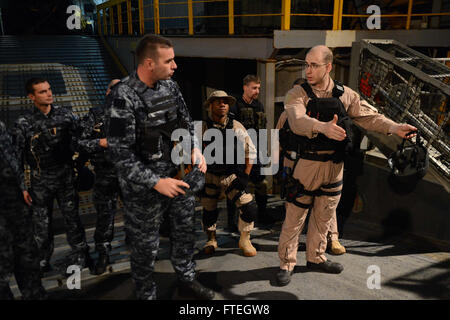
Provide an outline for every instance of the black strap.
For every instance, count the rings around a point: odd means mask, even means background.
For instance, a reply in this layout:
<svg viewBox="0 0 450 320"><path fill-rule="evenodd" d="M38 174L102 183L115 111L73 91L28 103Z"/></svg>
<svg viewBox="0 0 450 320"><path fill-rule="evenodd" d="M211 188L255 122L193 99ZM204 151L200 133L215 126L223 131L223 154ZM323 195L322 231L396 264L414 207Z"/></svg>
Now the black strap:
<svg viewBox="0 0 450 320"><path fill-rule="evenodd" d="M310 99L317 99L317 97L314 93L310 85L306 82L302 83L304 84L301 84L302 87L305 91Z"/></svg>
<svg viewBox="0 0 450 320"><path fill-rule="evenodd" d="M213 199L217 199L219 198L219 194L211 195L207 194L205 190L204 190L201 196L207 198Z"/></svg>
<svg viewBox="0 0 450 320"><path fill-rule="evenodd" d="M219 193L215 193L214 195L210 195L206 193L206 188L213 189L213 190L217 190L220 188L217 185L209 183L207 183L206 182L205 187L203 190L202 197L205 197L214 199L218 199L220 195Z"/></svg>
<svg viewBox="0 0 450 320"><path fill-rule="evenodd" d="M342 189L337 191L326 191L322 190L322 188L327 189L329 189L337 187L343 184L343 180L331 184L325 185L323 185L319 188L315 190L306 190L302 184L297 180L296 180L298 184L296 195L294 198L294 205L295 203L295 199L304 195L309 196L315 197L322 196L336 196L341 194L342 193Z"/></svg>
<svg viewBox="0 0 450 320"><path fill-rule="evenodd" d="M328 189L334 188L342 185L343 184L343 180L340 180L340 181L330 184L326 185L322 185L321 188Z"/></svg>
<svg viewBox="0 0 450 320"><path fill-rule="evenodd" d="M230 185L225 191L226 194L230 193L232 190L237 189L238 191L237 186L239 182L239 179L236 177L232 182Z"/></svg>
<svg viewBox="0 0 450 320"><path fill-rule="evenodd" d="M342 191L341 190L333 192L329 192L321 190L322 189L318 189L313 191L307 190L302 190L304 191L300 194L303 194L315 197L322 196L335 196L340 195Z"/></svg>
<svg viewBox="0 0 450 320"><path fill-rule="evenodd" d="M318 191L321 191L317 193L320 193L316 196L336 196L341 194L342 192L342 190L337 191L333 192L329 192L321 190Z"/></svg>
<svg viewBox="0 0 450 320"><path fill-rule="evenodd" d="M298 207L306 209L309 209L311 207L312 203L310 204L306 204L299 202L295 199L294 200L292 203Z"/></svg>
<svg viewBox="0 0 450 320"><path fill-rule="evenodd" d="M299 158L315 161L325 162L333 160L333 157L334 153L332 154L320 154L314 153L302 152L299 154Z"/></svg>
<svg viewBox="0 0 450 320"><path fill-rule="evenodd" d="M332 92L332 96L336 98L338 98L343 95L344 91L344 86L339 82L335 80L334 81L334 87Z"/></svg>
<svg viewBox="0 0 450 320"><path fill-rule="evenodd" d="M332 92L332 96L336 98L338 98L343 95L344 91L344 86L339 82L335 80L334 81L334 87ZM310 85L306 82L302 83L304 84L301 84L302 87L305 91L310 99L316 99L318 98L314 93Z"/></svg>
<svg viewBox="0 0 450 320"><path fill-rule="evenodd" d="M205 186L206 187L212 189L216 189L216 190L220 188L217 186L218 185L206 183Z"/></svg>
<svg viewBox="0 0 450 320"><path fill-rule="evenodd" d="M344 161L344 154L341 152L335 152L331 154L321 154L306 152L301 152L298 156L298 158L306 159L307 160L318 161L323 162L332 161L335 163L340 163Z"/></svg>
<svg viewBox="0 0 450 320"><path fill-rule="evenodd" d="M244 190L241 190L236 193L236 194L231 200L232 203L236 203L237 200L245 193Z"/></svg>

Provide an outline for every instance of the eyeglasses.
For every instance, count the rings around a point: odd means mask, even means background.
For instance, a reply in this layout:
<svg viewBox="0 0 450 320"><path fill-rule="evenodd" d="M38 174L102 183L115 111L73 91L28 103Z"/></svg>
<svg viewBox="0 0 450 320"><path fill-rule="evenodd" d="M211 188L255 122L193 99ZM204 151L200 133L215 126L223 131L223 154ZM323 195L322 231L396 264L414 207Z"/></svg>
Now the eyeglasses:
<svg viewBox="0 0 450 320"><path fill-rule="evenodd" d="M305 63L306 69L310 68L309 67L314 70L315 70L321 66L324 66L328 64L328 63L321 64L311 63L312 64Z"/></svg>

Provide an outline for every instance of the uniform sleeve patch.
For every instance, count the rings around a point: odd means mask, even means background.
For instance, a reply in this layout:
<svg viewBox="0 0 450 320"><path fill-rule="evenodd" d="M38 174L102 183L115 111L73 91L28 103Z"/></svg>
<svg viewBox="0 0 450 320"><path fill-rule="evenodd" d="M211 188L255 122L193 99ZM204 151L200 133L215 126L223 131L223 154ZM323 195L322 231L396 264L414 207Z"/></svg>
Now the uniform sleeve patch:
<svg viewBox="0 0 450 320"><path fill-rule="evenodd" d="M123 99L116 98L115 100L114 98L114 106L118 108L124 108L126 103L127 102Z"/></svg>
<svg viewBox="0 0 450 320"><path fill-rule="evenodd" d="M117 118L111 117L110 119L109 132L111 137L125 137L126 131L126 120L121 118Z"/></svg>

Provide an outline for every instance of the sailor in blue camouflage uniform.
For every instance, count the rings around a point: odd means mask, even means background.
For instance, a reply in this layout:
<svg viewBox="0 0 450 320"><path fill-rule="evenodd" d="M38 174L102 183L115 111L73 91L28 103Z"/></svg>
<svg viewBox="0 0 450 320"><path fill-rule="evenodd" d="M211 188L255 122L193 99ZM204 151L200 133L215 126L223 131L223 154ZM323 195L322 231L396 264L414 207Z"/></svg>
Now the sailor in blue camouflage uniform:
<svg viewBox="0 0 450 320"><path fill-rule="evenodd" d="M53 235L51 219L48 208L56 198L63 217L68 241L73 251L68 255L67 263L84 267L90 265L89 249L85 236L85 232L80 219L78 209L78 198L74 187L73 168L72 158L76 147L76 138L79 125L79 118L69 109L54 105L51 87L47 80L39 78L30 78L25 85L28 96L33 102L35 106L30 112L22 116L16 121L13 133L15 142L21 162L29 165L31 169L30 177L31 181L31 187L30 194L33 200L32 213L34 235L40 254L41 271L45 272L50 270L50 261L53 251Z"/></svg>
<svg viewBox="0 0 450 320"><path fill-rule="evenodd" d="M2 190L0 194L0 300L13 299L13 295L9 286L9 280L14 272L17 283L22 295L22 299L45 299L47 295L41 283L38 251L33 238L29 236L32 232L31 216L24 202L31 204L31 199L25 185L24 176L23 172L20 168L17 156L13 147L11 138L7 132L4 123L0 121L0 190Z"/></svg>
<svg viewBox="0 0 450 320"><path fill-rule="evenodd" d="M203 174L206 170L206 163L194 136L194 125L177 84L170 79L176 69L173 46L169 40L155 35L145 35L136 46L137 70L117 84L111 92L113 103L108 109L106 119L108 144L118 172L120 187L123 195L126 237L130 250L131 273L136 286L137 299L156 299L156 285L153 278L154 265L159 246L159 228L164 214L167 210L170 221L171 261L178 278L179 295L187 295L201 299L213 299L214 292L200 284L195 278L195 263L193 259L195 239L194 224L194 208L195 200L192 192L185 192L189 187L188 183L174 178L179 170L171 158L172 143L170 134L177 128L184 128L190 134L182 138L191 139L191 163L197 163Z"/></svg>
<svg viewBox="0 0 450 320"><path fill-rule="evenodd" d="M99 106L90 109L87 115L81 119L81 133L79 143L81 153L85 153L94 167L95 175L95 183L93 187L93 199L97 214L96 227L94 237L96 250L99 256L94 268L94 274L100 274L104 273L109 262L109 254L111 250L111 243L113 239L114 225L114 219L117 207L117 201L120 191L117 175L114 165L107 151L108 145L105 134L104 125L105 107ZM106 105L110 104L110 95L111 87L121 81L118 79L113 79L110 83L106 92L105 103Z"/></svg>

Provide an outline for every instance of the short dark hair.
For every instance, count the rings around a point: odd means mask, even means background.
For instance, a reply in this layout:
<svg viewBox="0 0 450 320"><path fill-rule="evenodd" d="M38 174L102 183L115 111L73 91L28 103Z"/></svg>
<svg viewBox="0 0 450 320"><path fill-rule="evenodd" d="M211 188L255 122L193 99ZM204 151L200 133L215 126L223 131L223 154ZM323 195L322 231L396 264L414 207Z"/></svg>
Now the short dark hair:
<svg viewBox="0 0 450 320"><path fill-rule="evenodd" d="M157 49L161 47L164 48L173 48L173 44L169 39L156 35L148 34L141 39L137 45L135 53L138 63L140 63L146 58L150 58L154 60L158 59L157 53Z"/></svg>
<svg viewBox="0 0 450 320"><path fill-rule="evenodd" d="M243 79L243 85L247 85L252 82L259 83L257 84L261 83L261 81L259 77L258 76L249 74L250 75L246 75Z"/></svg>
<svg viewBox="0 0 450 320"><path fill-rule="evenodd" d="M41 83L47 82L49 81L43 78L33 77L35 78L30 78L30 79L26 81L25 88L27 96L29 94L34 94L34 90L33 86L38 84Z"/></svg>

